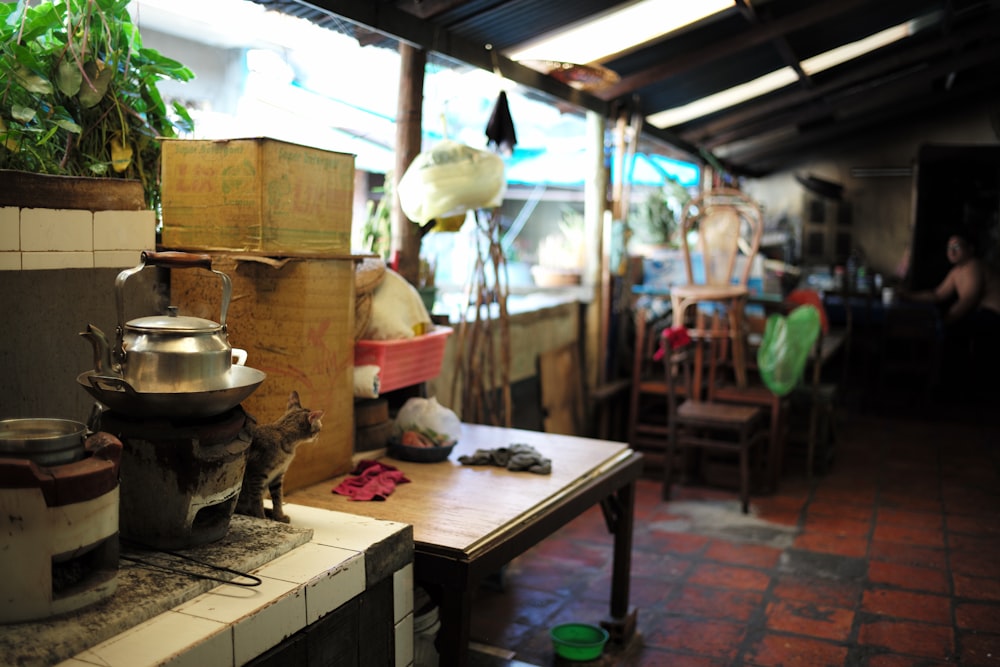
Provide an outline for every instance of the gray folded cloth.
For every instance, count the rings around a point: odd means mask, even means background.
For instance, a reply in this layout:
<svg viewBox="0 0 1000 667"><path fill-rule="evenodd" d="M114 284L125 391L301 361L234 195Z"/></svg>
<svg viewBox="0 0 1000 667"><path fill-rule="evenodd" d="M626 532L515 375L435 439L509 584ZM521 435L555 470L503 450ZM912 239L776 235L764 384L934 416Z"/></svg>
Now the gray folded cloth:
<svg viewBox="0 0 1000 667"><path fill-rule="evenodd" d="M542 456L534 447L526 444L513 444L506 448L486 449L478 449L471 455L460 456L458 460L465 465L492 465L505 468L512 471L527 471L538 474L551 474L551 460Z"/></svg>

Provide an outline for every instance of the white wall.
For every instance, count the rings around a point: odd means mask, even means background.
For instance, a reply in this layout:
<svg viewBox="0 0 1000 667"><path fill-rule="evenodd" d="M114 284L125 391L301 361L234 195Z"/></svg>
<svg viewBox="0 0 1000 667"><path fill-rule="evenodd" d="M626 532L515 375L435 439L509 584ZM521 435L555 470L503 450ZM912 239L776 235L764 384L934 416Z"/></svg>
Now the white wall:
<svg viewBox="0 0 1000 667"><path fill-rule="evenodd" d="M795 179L795 175L811 175L844 185L845 201L851 206L853 222L850 226L855 244L862 252L873 271L892 275L910 242L913 217L913 177L871 178L853 178L851 168L896 167L914 167L920 145L926 144L997 144L998 132L990 118L1000 112L1000 105L994 104L970 109L960 109L927 122L915 123L900 122L884 127L878 143L861 143L843 146L840 150L805 157L787 170L767 177L746 182L744 189L765 208L765 218L770 224L785 215L800 231L804 215L803 207L806 191Z"/></svg>

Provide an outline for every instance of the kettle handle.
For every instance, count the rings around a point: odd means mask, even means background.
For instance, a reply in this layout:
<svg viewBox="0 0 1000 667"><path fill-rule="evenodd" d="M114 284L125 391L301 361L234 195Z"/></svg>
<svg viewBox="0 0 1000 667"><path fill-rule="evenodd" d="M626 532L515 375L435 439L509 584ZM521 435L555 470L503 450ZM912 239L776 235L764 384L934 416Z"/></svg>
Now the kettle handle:
<svg viewBox="0 0 1000 667"><path fill-rule="evenodd" d="M228 275L212 268L212 259L210 255L171 251L142 251L140 258L140 264L135 267L121 271L116 278L115 282L119 343L123 334L125 325L123 288L127 279L147 266L157 266L176 269L193 268L201 268L212 271L221 278L223 286L220 320L220 325L225 331L227 314L231 299L232 285Z"/></svg>

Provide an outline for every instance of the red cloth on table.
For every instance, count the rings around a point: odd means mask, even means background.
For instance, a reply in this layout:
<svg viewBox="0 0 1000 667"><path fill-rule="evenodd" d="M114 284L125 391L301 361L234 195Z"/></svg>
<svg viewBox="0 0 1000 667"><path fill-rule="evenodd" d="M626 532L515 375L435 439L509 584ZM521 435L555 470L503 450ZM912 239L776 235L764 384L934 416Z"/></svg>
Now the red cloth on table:
<svg viewBox="0 0 1000 667"><path fill-rule="evenodd" d="M393 492L398 484L411 482L403 472L390 465L371 460L361 460L349 477L345 478L332 492L349 497L353 500L359 501L376 500L382 501Z"/></svg>

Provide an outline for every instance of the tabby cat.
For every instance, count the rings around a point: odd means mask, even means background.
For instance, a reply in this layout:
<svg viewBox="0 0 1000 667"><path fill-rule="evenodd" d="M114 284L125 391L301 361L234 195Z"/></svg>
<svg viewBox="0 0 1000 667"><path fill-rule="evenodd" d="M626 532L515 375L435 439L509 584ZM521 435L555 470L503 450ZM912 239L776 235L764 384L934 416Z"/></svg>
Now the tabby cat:
<svg viewBox="0 0 1000 667"><path fill-rule="evenodd" d="M289 397L284 415L273 423L261 425L248 414L246 427L253 440L248 451L244 478L236 509L237 513L260 518L266 517L289 524L290 518L282 511L282 491L283 477L294 457L296 449L300 444L314 440L320 432L323 411L303 408L297 392L293 391ZM263 500L265 487L270 494L273 509L265 511Z"/></svg>

